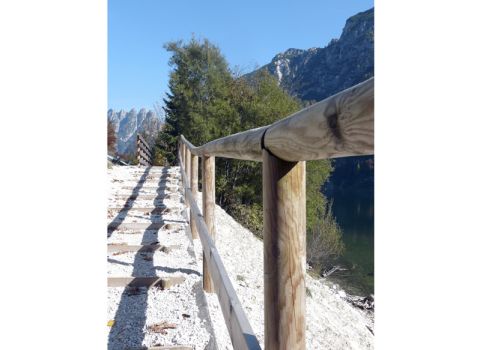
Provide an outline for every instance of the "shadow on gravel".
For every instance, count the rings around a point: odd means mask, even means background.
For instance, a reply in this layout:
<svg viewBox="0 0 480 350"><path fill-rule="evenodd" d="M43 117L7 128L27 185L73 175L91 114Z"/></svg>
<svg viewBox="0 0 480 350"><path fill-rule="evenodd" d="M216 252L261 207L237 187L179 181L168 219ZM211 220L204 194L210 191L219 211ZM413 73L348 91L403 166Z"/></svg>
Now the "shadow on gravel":
<svg viewBox="0 0 480 350"><path fill-rule="evenodd" d="M107 237L109 238L118 227L119 227L126 217L129 211L133 205L133 203L137 198L139 196L139 192L147 178L150 171L152 167L147 167L141 177L137 184L133 189L131 194L120 211L108 226Z"/></svg>
<svg viewBox="0 0 480 350"><path fill-rule="evenodd" d="M108 342L108 350L114 350L128 348L142 348L142 344L144 337L144 329L146 325L146 316L148 297L148 292L147 288L135 288L127 286L121 296L120 302L115 317L115 324L110 330ZM156 276L156 271L152 260L148 259L144 252L139 251L135 255L132 276L136 276L148 274L148 276ZM158 226L153 223L143 231L142 245L152 244L152 233L158 239ZM145 172L129 198L124 208L128 212L131 206L128 202L136 199L139 191L146 178L150 168L147 168ZM164 205L164 198L166 194L165 188L158 191L154 201L155 206ZM168 169L162 168L160 175L160 183L168 178ZM130 284L134 285L135 279ZM120 221L120 223L124 220L124 216ZM116 219L119 218L118 214Z"/></svg>

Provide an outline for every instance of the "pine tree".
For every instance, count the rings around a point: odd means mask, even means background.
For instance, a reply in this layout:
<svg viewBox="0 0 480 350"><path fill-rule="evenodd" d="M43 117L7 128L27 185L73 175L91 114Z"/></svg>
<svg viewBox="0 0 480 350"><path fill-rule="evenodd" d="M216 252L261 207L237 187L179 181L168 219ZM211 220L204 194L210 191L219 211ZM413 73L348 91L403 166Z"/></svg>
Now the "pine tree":
<svg viewBox="0 0 480 350"><path fill-rule="evenodd" d="M193 37L186 45L182 41L167 43L165 47L172 55L169 63L173 69L170 75L169 86L170 91L165 100L165 124L156 141L155 150L155 163L172 164L176 163L176 153L178 136L182 134L195 145L201 145L212 140L238 132L270 124L299 110L302 105L300 101L288 95L279 85L276 79L265 70L247 79L235 76L229 69L227 62L217 47L211 44L208 40L198 41ZM219 158L216 161L216 201L238 221L260 236L263 229L262 198L262 168L259 162ZM308 237L316 242L341 242L341 232L327 209L327 200L319 190L328 178L332 169L330 160L307 162L307 225ZM336 256L341 250L332 253L329 249L329 256ZM316 261L325 261L316 256ZM318 229L331 231L322 233ZM320 226L319 222L329 224ZM317 239L321 233L322 240ZM340 243L334 247L341 247Z"/></svg>

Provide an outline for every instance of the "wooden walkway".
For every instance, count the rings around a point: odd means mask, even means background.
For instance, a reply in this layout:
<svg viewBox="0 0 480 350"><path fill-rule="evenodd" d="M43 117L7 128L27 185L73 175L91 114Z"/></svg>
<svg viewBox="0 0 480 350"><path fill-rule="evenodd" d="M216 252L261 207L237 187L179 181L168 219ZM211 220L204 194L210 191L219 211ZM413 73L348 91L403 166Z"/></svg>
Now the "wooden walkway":
<svg viewBox="0 0 480 350"><path fill-rule="evenodd" d="M109 197L107 250L108 294L108 349L215 349L215 344L202 287L202 269L196 263L191 238L185 218L185 210L183 194L180 189L181 181L178 167L130 167L115 167L111 172L112 190Z"/></svg>

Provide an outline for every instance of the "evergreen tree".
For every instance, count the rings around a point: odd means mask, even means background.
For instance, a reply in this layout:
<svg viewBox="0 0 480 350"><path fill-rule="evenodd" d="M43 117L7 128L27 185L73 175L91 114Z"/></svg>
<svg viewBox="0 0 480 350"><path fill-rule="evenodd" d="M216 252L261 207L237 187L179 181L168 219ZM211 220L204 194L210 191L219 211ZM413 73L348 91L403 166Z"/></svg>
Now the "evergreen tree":
<svg viewBox="0 0 480 350"><path fill-rule="evenodd" d="M301 103L287 94L278 84L275 78L265 70L247 80L233 75L219 49L207 40L199 41L193 38L186 44L180 41L168 43L164 46L172 55L170 63L173 69L170 75L169 87L170 91L165 100L165 124L157 139L155 147L155 160L167 164L176 164L177 137L182 134L195 145L201 145L212 140L238 132L270 124L301 109ZM217 203L244 225L260 236L263 229L262 198L262 168L259 162L220 158L216 159L216 197ZM321 242L340 242L329 246L341 247L341 233L327 208L327 202L320 189L332 171L330 160L307 162L307 231L309 239L322 236ZM336 252L328 251L329 256L336 256ZM314 261L325 261L319 258ZM318 224L323 222L329 225ZM340 248L337 253L342 253Z"/></svg>

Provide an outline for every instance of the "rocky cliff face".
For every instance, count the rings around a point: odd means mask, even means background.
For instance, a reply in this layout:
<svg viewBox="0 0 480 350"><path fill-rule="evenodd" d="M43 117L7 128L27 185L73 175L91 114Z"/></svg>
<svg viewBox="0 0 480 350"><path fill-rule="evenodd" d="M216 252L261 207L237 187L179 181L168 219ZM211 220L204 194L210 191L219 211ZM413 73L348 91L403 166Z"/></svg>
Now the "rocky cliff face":
<svg viewBox="0 0 480 350"><path fill-rule="evenodd" d="M289 49L275 56L270 63L253 72L246 75L247 79L261 70L265 69L275 76L282 87L292 95L297 97L306 102L317 102L323 99L372 77L374 73L374 8L363 12L359 13L347 19L345 26L339 39L333 39L325 48L311 48L307 50L295 49ZM373 156L364 156L331 160L335 169L325 188L328 194L337 191L359 191L373 193Z"/></svg>
<svg viewBox="0 0 480 350"><path fill-rule="evenodd" d="M345 26L339 39L333 39L325 48L311 48L307 50L291 49L276 55L271 62L259 69L266 69L278 79L280 85L292 95L306 101L319 101L336 93L361 82L373 76L374 72L374 12L373 8L349 18L346 22ZM255 74L258 70L247 75Z"/></svg>
<svg viewBox="0 0 480 350"><path fill-rule="evenodd" d="M134 154L136 147L136 137L137 133L141 133L149 144L153 145L155 139L161 127L161 123L160 120L154 111L149 110L149 111L143 108L137 113L136 109L131 109L128 113L124 110L116 111L109 109L107 115L108 119L114 123L117 137L117 152L123 154Z"/></svg>

